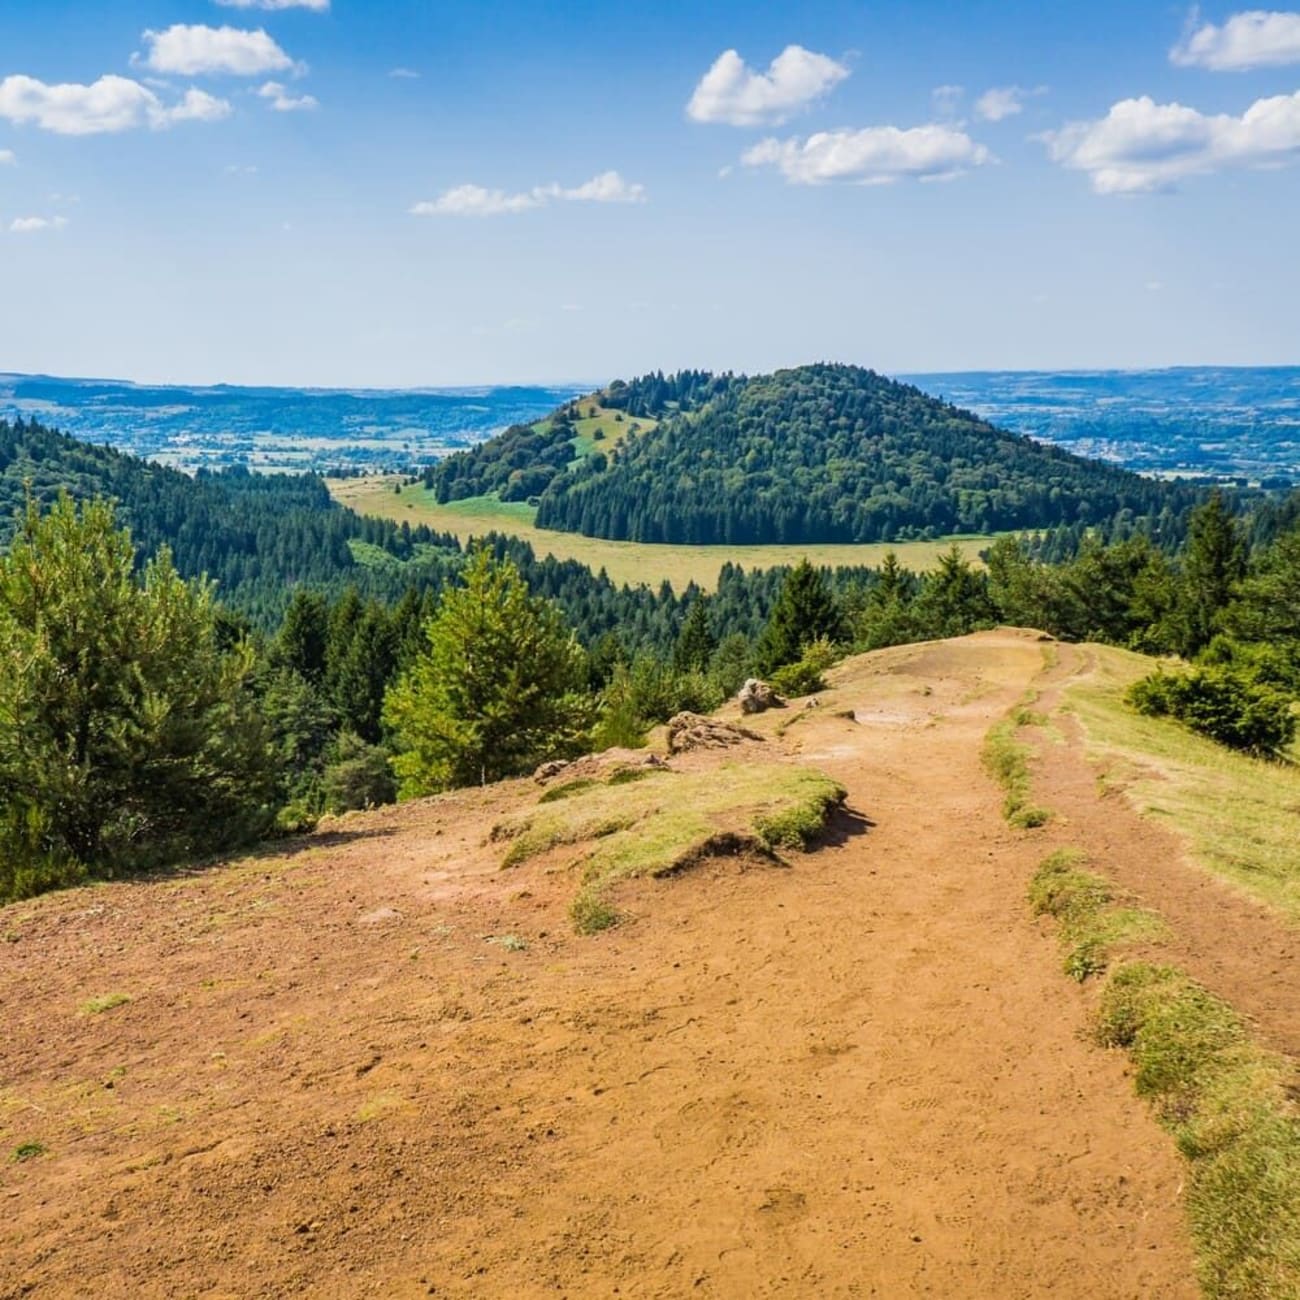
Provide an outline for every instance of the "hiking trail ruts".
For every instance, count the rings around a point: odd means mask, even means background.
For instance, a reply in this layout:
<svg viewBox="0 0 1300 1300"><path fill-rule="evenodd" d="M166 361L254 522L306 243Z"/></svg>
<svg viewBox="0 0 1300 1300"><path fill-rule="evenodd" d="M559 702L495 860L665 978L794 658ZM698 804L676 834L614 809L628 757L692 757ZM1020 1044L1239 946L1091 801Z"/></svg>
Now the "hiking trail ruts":
<svg viewBox="0 0 1300 1300"><path fill-rule="evenodd" d="M53 895L0 915L18 941L0 945L0 1118L4 1147L41 1140L49 1154L0 1169L0 1296L674 1296L1180 1298L1197 1295L1182 1213L1182 1169L1171 1144L1133 1094L1122 1059L1085 1041L1089 997L1062 976L1054 934L1029 916L1024 890L1049 841L1007 828L979 755L984 733L1044 671L1043 649L1030 634L992 633L878 654L841 668L820 709L764 715L769 746L833 774L850 792L830 845L779 868L737 859L621 891L616 900L633 920L593 939L571 935L564 911L574 886L560 853L506 872L486 834L497 816L537 796L525 781L347 819L337 833L230 867ZM132 1000L100 1015L79 1010L87 999L118 991Z"/></svg>

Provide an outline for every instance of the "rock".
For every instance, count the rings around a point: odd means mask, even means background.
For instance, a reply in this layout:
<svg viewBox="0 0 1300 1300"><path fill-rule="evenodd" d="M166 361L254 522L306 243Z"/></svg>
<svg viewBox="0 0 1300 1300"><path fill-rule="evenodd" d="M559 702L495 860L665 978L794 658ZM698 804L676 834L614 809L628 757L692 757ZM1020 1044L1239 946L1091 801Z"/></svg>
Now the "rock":
<svg viewBox="0 0 1300 1300"><path fill-rule="evenodd" d="M784 700L774 692L768 684L757 679L747 679L737 697L743 714L754 714L763 712L771 708L784 707Z"/></svg>
<svg viewBox="0 0 1300 1300"><path fill-rule="evenodd" d="M677 754L699 749L716 749L733 747L751 741L761 741L762 737L747 729L689 712L683 712L674 716L668 723L668 746L670 753Z"/></svg>
<svg viewBox="0 0 1300 1300"><path fill-rule="evenodd" d="M563 760L554 760L542 764L534 771L533 779L538 783L543 785L569 768L572 764Z"/></svg>

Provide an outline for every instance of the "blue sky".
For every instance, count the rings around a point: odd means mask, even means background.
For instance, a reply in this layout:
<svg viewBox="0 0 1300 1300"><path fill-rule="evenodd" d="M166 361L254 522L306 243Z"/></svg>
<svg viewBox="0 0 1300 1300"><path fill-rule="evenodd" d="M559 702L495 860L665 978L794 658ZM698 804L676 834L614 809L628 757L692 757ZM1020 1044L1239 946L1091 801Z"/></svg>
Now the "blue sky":
<svg viewBox="0 0 1300 1300"><path fill-rule="evenodd" d="M383 0L45 0L0 7L0 369L172 381L380 386L597 379L681 366L759 370L817 359L851 360L886 371L1300 362L1300 13L1140 3L695 3L628 4Z"/></svg>

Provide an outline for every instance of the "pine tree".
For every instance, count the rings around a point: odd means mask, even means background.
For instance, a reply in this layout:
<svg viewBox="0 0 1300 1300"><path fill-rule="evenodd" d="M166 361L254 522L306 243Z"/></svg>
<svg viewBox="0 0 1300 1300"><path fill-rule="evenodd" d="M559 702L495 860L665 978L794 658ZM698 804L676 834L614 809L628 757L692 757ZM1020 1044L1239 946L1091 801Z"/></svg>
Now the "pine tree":
<svg viewBox="0 0 1300 1300"><path fill-rule="evenodd" d="M1207 501L1192 512L1179 585L1178 616L1182 653L1191 656L1208 644L1218 629L1221 616L1246 571L1246 548L1239 526L1229 511L1220 492L1215 491Z"/></svg>
<svg viewBox="0 0 1300 1300"><path fill-rule="evenodd" d="M804 559L788 573L769 620L760 638L756 653L758 669L766 674L798 660L805 646L822 638L837 642L843 638L843 618L834 597L820 572Z"/></svg>
<svg viewBox="0 0 1300 1300"><path fill-rule="evenodd" d="M573 752L591 721L591 702L583 693L585 657L554 603L531 596L515 565L481 548L469 558L464 587L445 591L437 612L426 627L426 648L388 693L383 717L393 732L398 752L394 764L403 798L519 774L546 758Z"/></svg>
<svg viewBox="0 0 1300 1300"><path fill-rule="evenodd" d="M698 595L689 607L674 649L673 661L675 670L679 673L706 671L718 644L713 632L706 598Z"/></svg>
<svg viewBox="0 0 1300 1300"><path fill-rule="evenodd" d="M78 506L65 494L44 517L31 501L10 551L0 562L0 895L13 885L3 877L20 860L75 861L93 869L120 869L221 847L261 831L269 820L270 772L265 736L248 688L253 656L245 644L228 653L220 646L211 586L186 582L178 576L165 549L137 573L131 537L116 527L114 507L100 500Z"/></svg>

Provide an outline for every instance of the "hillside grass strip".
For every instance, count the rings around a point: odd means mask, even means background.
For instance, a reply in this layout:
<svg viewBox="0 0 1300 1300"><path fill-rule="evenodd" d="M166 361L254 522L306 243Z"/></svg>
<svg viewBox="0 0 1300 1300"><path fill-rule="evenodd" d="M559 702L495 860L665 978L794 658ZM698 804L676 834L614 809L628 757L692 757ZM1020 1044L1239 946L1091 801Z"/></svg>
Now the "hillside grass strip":
<svg viewBox="0 0 1300 1300"><path fill-rule="evenodd" d="M1111 647L1089 646L1097 667L1090 675L1066 688L1065 703L1083 726L1091 755L1104 761L1102 781L1117 786L1139 813L1165 823L1185 841L1193 857L1203 866L1283 913L1291 922L1300 922L1300 837L1296 833L1296 814L1300 807L1300 763L1264 761L1235 752L1195 734L1172 720L1141 716L1123 701L1129 685L1152 670L1153 659Z"/></svg>
<svg viewBox="0 0 1300 1300"><path fill-rule="evenodd" d="M1009 824L1018 829L1034 829L1045 825L1051 819L1050 811L1033 803L1031 797L1030 748L1016 738L1021 726L1034 725L1037 718L1029 709L1032 700L1017 705L986 734L982 755L983 765L1004 791L1003 816Z"/></svg>
<svg viewBox="0 0 1300 1300"><path fill-rule="evenodd" d="M1047 857L1031 882L1028 899L1035 913L1058 919L1067 973L1078 980L1101 976L1101 993L1093 1024L1097 1043L1129 1053L1136 1092L1150 1103L1160 1123L1170 1132L1189 1170L1187 1211L1201 1285L1208 1300L1293 1300L1300 1295L1300 1119L1294 1104L1294 1064L1254 1044L1240 1015L1178 968L1145 960L1127 960L1110 968L1112 959L1128 944L1158 942L1168 934L1162 918L1119 901L1109 881L1087 868L1083 853L1066 848Z"/></svg>

